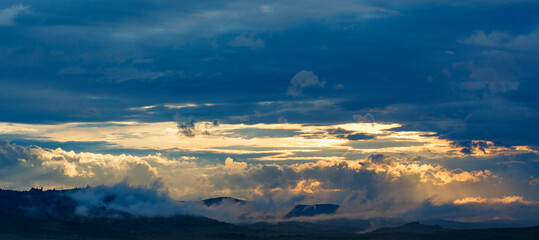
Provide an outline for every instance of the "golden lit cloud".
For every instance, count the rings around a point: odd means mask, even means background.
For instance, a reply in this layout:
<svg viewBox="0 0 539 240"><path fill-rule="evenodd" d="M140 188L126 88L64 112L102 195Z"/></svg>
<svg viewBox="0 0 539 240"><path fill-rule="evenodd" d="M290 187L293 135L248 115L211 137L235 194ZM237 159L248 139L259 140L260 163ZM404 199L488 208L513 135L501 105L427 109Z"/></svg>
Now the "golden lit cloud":
<svg viewBox="0 0 539 240"><path fill-rule="evenodd" d="M0 123L0 134L8 134L30 139L63 142L91 142L95 141L106 142L113 148L136 149L152 149L156 150L177 149L194 152L201 151L242 154L257 154L275 153L274 155L251 158L255 160L280 161L285 160L300 160L343 159L343 155L383 153L396 154L419 155L440 159L450 157L461 157L467 155L461 152L466 147L455 145L450 141L438 138L430 132L406 131L398 131L390 130L400 126L400 124L355 123L321 126L316 126L284 123L280 124L217 124L203 130L204 134L183 137L179 132L176 122L158 122L154 123L138 122L104 122L96 123L34 124ZM472 143L469 155L486 157L498 155L531 152L536 152L526 146L509 147L497 146L491 142L483 141L481 145ZM324 155L329 150L337 151L331 156ZM196 122L193 127L203 124L207 122ZM306 151L312 153L310 156L305 155Z"/></svg>
<svg viewBox="0 0 539 240"><path fill-rule="evenodd" d="M467 197L462 199L458 199L454 201L453 200L453 204L459 205L468 204L511 204L515 203L527 205L535 205L539 204L539 201L532 201L524 200L522 196L506 196L502 198L494 198L472 197Z"/></svg>

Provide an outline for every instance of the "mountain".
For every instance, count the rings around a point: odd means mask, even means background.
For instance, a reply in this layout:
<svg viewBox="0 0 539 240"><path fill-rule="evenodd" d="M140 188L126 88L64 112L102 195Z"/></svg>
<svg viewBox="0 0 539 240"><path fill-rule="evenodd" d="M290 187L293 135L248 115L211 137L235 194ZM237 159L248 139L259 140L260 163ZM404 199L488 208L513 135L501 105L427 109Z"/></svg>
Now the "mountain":
<svg viewBox="0 0 539 240"><path fill-rule="evenodd" d="M339 205L331 204L315 204L311 205L296 205L290 212L285 215L285 218L299 217L310 216L314 216L322 214L335 214L337 210L339 207Z"/></svg>
<svg viewBox="0 0 539 240"><path fill-rule="evenodd" d="M246 202L245 200L242 200L230 197L219 197L217 198L211 198L203 200L202 199L203 204L209 207L211 206L224 204L224 203L243 204L247 203Z"/></svg>
<svg viewBox="0 0 539 240"><path fill-rule="evenodd" d="M517 228L476 229L468 230L449 230L433 232L373 232L365 234L359 234L334 228L329 228L323 225L297 222L293 223L238 225L220 222L205 218L189 216L159 217L95 218L62 220L43 217L35 217L31 215L0 215L0 239L61 239L68 240L83 239L87 240L104 239L124 239L147 240L161 239L165 240L180 239L186 240L195 239L199 240L212 239L245 239L292 240L353 240L383 240L387 239L416 240L488 240L496 239L529 240L539 239L539 227Z"/></svg>
<svg viewBox="0 0 539 240"><path fill-rule="evenodd" d="M453 230L442 229L440 230L432 226L426 227L420 223L418 227L415 223L411 226L409 226L405 229L398 227L393 229L397 231L375 231L368 233L359 235L357 239L368 240L388 240L392 239L407 240L503 240L507 239L516 240L532 240L539 239L539 227L513 228L501 228L479 229Z"/></svg>
<svg viewBox="0 0 539 240"><path fill-rule="evenodd" d="M438 225L427 225L421 224L418 222L412 222L396 227L386 227L380 228L372 232L373 233L430 233L442 231L447 230Z"/></svg>
<svg viewBox="0 0 539 240"><path fill-rule="evenodd" d="M226 223L204 217L178 215L167 217L148 217L136 216L110 209L98 204L83 216L75 213L79 203L72 198L72 193L81 194L76 191L87 191L87 189L53 190L32 189L27 191L0 190L0 239L166 239L281 239L298 240L337 239L341 240L352 239L372 240L379 239L429 240L472 239L519 239L526 240L539 239L539 227L451 230L435 225L427 225L414 222L391 228L382 228L366 234L357 233L368 229L372 223L392 225L401 220L375 219L327 219L310 222L295 221L271 223L266 222L237 224ZM312 216L335 213L339 206L331 204L315 204L313 205L298 205L286 216ZM229 202L236 204L245 204L245 200L223 197L221 198L207 199L202 202L208 207ZM100 195L100 202L116 202L123 197L121 192Z"/></svg>
<svg viewBox="0 0 539 240"><path fill-rule="evenodd" d="M337 227L341 229L347 229L353 232L363 232L368 230L372 228L373 223L379 226L391 226L399 224L402 224L402 221L395 220L391 219L380 218L366 219L354 219L338 217L334 218L315 220L314 223L321 225Z"/></svg>
<svg viewBox="0 0 539 240"><path fill-rule="evenodd" d="M492 228L507 228L526 227L533 226L537 223L532 223L524 221L504 220L496 220L477 222L464 222L454 221L439 219L428 219L420 221L424 224L433 225L439 225L445 228L454 229L469 229Z"/></svg>
<svg viewBox="0 0 539 240"><path fill-rule="evenodd" d="M8 214L17 213L19 214L30 213L37 216L47 216L70 217L73 213L78 203L66 194L68 193L80 190L81 189L61 190L50 190L44 191L40 189L33 188L29 191L22 191L4 190L0 189L0 214Z"/></svg>

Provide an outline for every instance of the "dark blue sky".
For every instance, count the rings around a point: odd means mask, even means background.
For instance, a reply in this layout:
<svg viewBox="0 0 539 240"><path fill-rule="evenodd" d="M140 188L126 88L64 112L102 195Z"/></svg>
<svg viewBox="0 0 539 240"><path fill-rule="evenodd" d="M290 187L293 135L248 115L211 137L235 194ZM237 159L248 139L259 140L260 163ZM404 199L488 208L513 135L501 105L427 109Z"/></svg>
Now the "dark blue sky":
<svg viewBox="0 0 539 240"><path fill-rule="evenodd" d="M314 2L305 7L303 2L287 5L283 2L270 3L220 2L192 2L172 3L165 1L81 1L3 1L0 47L1 121L25 123L116 120L169 121L179 114L232 123L234 115L251 115L258 110L265 116L250 118L249 123L271 123L283 118L296 123L330 123L350 121L353 115L371 113L377 121L402 123L415 129L435 131L452 140L487 139L506 145L537 145L538 102L536 98L538 71L539 4L533 2L495 3L425 4L413 1L401 4L347 1L336 3ZM286 91L294 74L303 70L312 71L325 86L306 88L301 96L287 96ZM128 108L172 103L215 103L219 106L180 112L176 110L158 109L151 115L132 111ZM303 105L304 112L286 111L274 114L283 105L322 99L332 101L329 106ZM273 107L261 108L256 104L263 101L278 101Z"/></svg>

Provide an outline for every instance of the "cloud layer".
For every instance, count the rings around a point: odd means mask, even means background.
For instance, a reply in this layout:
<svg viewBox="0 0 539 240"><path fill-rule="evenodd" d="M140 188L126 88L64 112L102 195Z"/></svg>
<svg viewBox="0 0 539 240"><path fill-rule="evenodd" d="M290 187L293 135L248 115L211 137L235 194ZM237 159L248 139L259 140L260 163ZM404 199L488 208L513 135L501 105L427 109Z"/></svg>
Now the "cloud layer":
<svg viewBox="0 0 539 240"><path fill-rule="evenodd" d="M84 203L78 210L78 214L84 215L95 206L103 204L108 208L143 216L162 216L173 214L203 215L229 221L254 221L266 219L279 220L296 204L330 203L342 205L337 215L354 218L396 217L407 212L415 210L426 202L438 207L480 204L488 212L491 205L498 206L502 204L509 206L520 205L526 208L537 209L536 196L525 190L534 186L522 188L504 177L505 173L500 171L494 172L488 169L467 171L460 169L448 169L439 164L431 164L412 159L401 159L386 155L374 154L358 160L322 160L313 162L278 164L237 162L229 157L220 163L204 164L197 163L197 158L187 157L168 158L160 154L143 156L101 154L47 149L34 146L24 147L2 141L0 152L2 177L0 181L3 188L23 189L38 186L49 188L66 188L89 185L105 185L110 187L100 187L78 194L74 197ZM172 200L196 200L220 196L232 196L248 200L249 204L241 207L212 209L206 209L200 206L180 205ZM109 203L102 203L104 196L112 193L118 195L119 200ZM502 206L501 215L506 218L511 217L515 210L504 210ZM427 212L420 217L438 217ZM504 194L525 194L508 196Z"/></svg>

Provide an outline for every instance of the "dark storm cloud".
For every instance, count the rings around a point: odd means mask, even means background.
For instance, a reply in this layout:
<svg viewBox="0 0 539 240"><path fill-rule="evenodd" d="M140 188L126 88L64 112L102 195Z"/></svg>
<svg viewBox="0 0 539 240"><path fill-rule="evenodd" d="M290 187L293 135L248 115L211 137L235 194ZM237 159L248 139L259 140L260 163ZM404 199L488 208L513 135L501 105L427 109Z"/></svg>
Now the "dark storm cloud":
<svg viewBox="0 0 539 240"><path fill-rule="evenodd" d="M539 6L535 1L510 2L506 1L441 1L434 5L419 1L341 1L331 4L324 1L273 2L217 1L76 1L3 1L0 5L0 73L0 122L53 122L122 120L171 121L177 113L202 119L219 119L224 122L268 123L281 122L321 124L360 121L398 122L404 124L403 129L439 132L440 136L454 141L490 140L506 145L539 145L536 139L539 103L536 97L539 59L537 53L539 20L535 17ZM176 109L161 107L171 103L219 103L219 106ZM370 136L353 134L338 136L351 140L367 140ZM149 111L134 111L129 109L157 105Z"/></svg>

